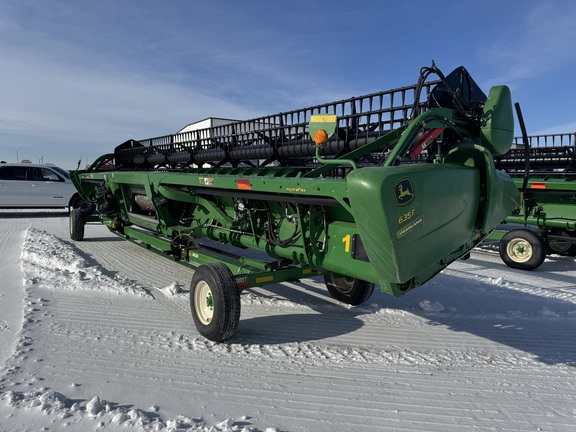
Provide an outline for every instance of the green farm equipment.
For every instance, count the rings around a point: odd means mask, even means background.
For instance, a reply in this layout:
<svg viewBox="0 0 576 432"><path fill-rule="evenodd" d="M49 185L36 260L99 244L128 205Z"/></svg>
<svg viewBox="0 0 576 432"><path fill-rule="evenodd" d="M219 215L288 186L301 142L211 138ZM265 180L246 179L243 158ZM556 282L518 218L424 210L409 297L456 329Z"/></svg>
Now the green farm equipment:
<svg viewBox="0 0 576 432"><path fill-rule="evenodd" d="M377 284L382 291L398 297L421 285L480 243L519 203L518 188L507 174L495 168L493 156L506 154L513 141L513 112L509 88L501 86L492 87L487 98L462 66L445 77L434 65L421 69L420 79L414 85L250 120L221 122L213 126L145 140L128 140L94 162L88 169L73 172L72 178L81 195L98 209L92 216L78 209L70 214L71 239L83 240L86 222L100 221L116 234L196 269L189 289L192 314L199 333L212 341L221 341L233 335L240 320L240 291L248 288L318 276L323 277L331 297L354 306L367 300ZM431 73L439 78L429 81Z"/></svg>
<svg viewBox="0 0 576 432"><path fill-rule="evenodd" d="M550 135L538 135L515 138L513 148L508 152L495 158L496 167L506 171L513 179L521 193L521 206L513 211L506 219L506 224L494 231L489 237L498 239L501 258L509 267L527 270L535 269L541 265L547 254L556 254L570 256L576 256L576 132Z"/></svg>

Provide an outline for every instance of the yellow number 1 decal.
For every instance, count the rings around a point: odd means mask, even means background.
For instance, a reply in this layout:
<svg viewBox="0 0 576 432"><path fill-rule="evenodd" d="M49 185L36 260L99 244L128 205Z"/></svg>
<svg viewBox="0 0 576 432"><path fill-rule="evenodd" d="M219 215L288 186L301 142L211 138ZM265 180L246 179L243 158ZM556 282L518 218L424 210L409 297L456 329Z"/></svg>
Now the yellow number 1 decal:
<svg viewBox="0 0 576 432"><path fill-rule="evenodd" d="M350 252L350 247L351 235L349 234L343 238L342 242L345 243L345 252L348 253Z"/></svg>

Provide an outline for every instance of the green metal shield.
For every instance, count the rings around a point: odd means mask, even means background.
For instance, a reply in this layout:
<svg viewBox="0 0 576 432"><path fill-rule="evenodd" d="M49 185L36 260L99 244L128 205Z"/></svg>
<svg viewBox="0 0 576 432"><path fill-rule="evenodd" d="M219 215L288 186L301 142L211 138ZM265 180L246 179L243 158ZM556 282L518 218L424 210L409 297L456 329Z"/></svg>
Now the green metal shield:
<svg viewBox="0 0 576 432"><path fill-rule="evenodd" d="M476 238L480 196L480 172L470 167L446 164L392 166L353 171L347 178L351 207L370 262L379 276L381 289L395 295L402 295L404 291L416 287L446 266L448 261L464 254Z"/></svg>

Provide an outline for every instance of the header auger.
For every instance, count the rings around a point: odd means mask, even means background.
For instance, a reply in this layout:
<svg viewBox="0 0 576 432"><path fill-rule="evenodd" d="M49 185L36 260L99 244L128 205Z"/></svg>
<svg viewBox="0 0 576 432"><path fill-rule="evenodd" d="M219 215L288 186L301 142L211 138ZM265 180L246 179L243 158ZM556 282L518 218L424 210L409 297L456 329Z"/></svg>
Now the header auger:
<svg viewBox="0 0 576 432"><path fill-rule="evenodd" d="M250 287L323 275L330 295L346 304L357 305L367 300L377 283L383 291L398 297L419 286L481 242L518 204L518 190L508 175L495 169L493 156L508 152L513 138L513 118L510 92L506 86L492 87L487 98L462 66L445 77L434 65L423 69L418 84L274 115L144 140L128 140L87 168L72 175L78 191L98 208L97 216L87 216L76 210L71 215L71 238L82 240L85 221L100 220L113 232L188 265L199 266L193 277L190 293L192 313L199 332L210 340L223 341L237 330L240 312L239 292ZM223 243L234 247L235 253L223 249ZM427 79L433 72L439 78L433 82Z"/></svg>

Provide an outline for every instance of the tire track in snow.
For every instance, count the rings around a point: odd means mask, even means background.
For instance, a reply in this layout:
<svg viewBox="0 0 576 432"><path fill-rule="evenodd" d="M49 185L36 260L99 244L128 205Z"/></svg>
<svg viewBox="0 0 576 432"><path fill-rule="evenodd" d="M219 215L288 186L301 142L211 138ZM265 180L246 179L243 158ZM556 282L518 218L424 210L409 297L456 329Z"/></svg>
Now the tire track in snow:
<svg viewBox="0 0 576 432"><path fill-rule="evenodd" d="M377 314L381 309L345 309L317 298L307 297L308 304L295 304L288 300L272 302L264 300L260 306L257 300L243 301L241 321L236 337L232 339L235 355L250 355L260 357L285 358L296 358L302 361L315 360L325 360L334 363L350 361L393 364L397 363L438 365L475 363L480 364L493 364L498 361L504 365L533 363L538 360L524 352L509 348L517 346L531 348L533 333L505 330L501 327L485 328L486 317L477 318L479 332L485 337L471 338L468 333L455 332L448 326L435 324L432 332L428 317L415 316L406 312L401 315ZM165 286L175 282L172 275L181 275L179 284L193 272L178 264L152 254L124 240L110 241L111 234L104 228L103 241L79 242L77 246L88 249L91 254L114 265L117 272L145 286L150 279L154 282L145 289L165 307L190 327L194 327L188 304L173 300L155 286ZM539 342L539 351L546 351L546 347L556 348L567 336L565 331ZM504 337L509 347L495 346L492 340L498 340ZM464 315L468 328L475 321ZM300 335L307 335L310 342L302 341ZM417 327L406 328L406 322L410 322ZM426 339L422 339L423 328L428 333ZM250 294L253 300L257 295ZM120 255L123 259L113 258Z"/></svg>
<svg viewBox="0 0 576 432"><path fill-rule="evenodd" d="M571 398L576 391L568 366L544 366L526 353L494 342L503 338L490 337L503 329L478 332L486 337L463 331L459 332L435 321L435 316L414 316L408 312L389 317L365 319L351 312L310 300L303 304L264 301L260 306L249 299L243 303L243 320L237 338L226 344L212 344L198 337L181 317L168 311L162 303L127 295L118 296L97 308L82 300L81 292L54 292L54 301L32 313L42 321L26 325L45 325L46 347L39 342L37 351L49 353L50 363L67 364L69 371L47 368L40 372L55 378L92 375L104 380L127 375L141 388L171 390L200 404L224 406L245 411L248 404L252 415L276 423L289 425L297 418L311 430L370 430L459 431L468 429L517 431L535 430L537 426L547 426L556 431L570 430L574 418L548 408ZM155 286L167 286L175 279L171 274L158 276L158 269L178 265L144 251L136 252L122 245L122 262L109 268L145 286L149 278ZM109 338L123 347L113 352L101 352L90 337ZM111 242L94 254L97 263L109 260L107 249ZM65 353L55 347L73 339L74 352ZM172 306L182 308L182 299L167 297ZM483 325L483 317L477 317L470 330ZM514 336L511 341L526 342L527 336ZM128 275L134 261L138 271ZM531 344L547 342L537 337ZM303 337L308 331L318 338Z"/></svg>
<svg viewBox="0 0 576 432"><path fill-rule="evenodd" d="M121 273L130 279L142 281L148 287L164 288L175 282L184 287L188 287L194 271L168 259L157 256L137 245L114 235L106 228L100 225L87 224L86 229L85 241L73 242L75 246L89 255L97 258L98 263L112 271Z"/></svg>
<svg viewBox="0 0 576 432"><path fill-rule="evenodd" d="M436 380L428 385L428 390L421 388L430 378L426 376L408 378L408 370L399 388L394 389L391 393L402 393L392 396L392 400L386 400L377 395L370 395L370 402L365 400L367 396L361 388L373 388L373 383L399 379L383 371L373 371L369 374L354 366L345 374L340 371L334 373L322 368L309 368L307 373L312 382L308 385L302 381L301 371L295 374L287 372L275 375L265 368L260 371L268 376L267 384L258 388L255 394L253 388L246 388L246 377L234 364L222 365L214 362L214 358L204 359L194 358L185 362L183 357L177 357L175 364L182 365L181 369L174 366L173 377L161 376L163 383L185 395L195 394L199 397L205 397L204 388L210 388L217 393L220 401L233 406L237 395L241 394L243 403L249 403L256 408L265 411L272 405L282 406L289 409L292 414L313 420L319 411L324 412L338 411L332 417L343 425L353 429L362 425L363 430L370 430L370 425L364 423L367 415L377 420L382 414L382 407L386 407L383 413L388 413L392 410L409 414L411 422L431 423L439 428L429 430L456 430L455 426L447 424L440 417L449 414L450 421L457 421L460 427L474 422L469 412L474 411L475 403L465 407L460 403L460 408L453 408L454 399L447 399L444 414L431 394L442 392L462 391L462 385L444 386ZM168 363L165 358L151 364L144 370L131 363L131 358L124 358L125 370L113 366L118 363L117 359L107 359L103 363L90 361L99 376L104 379L128 373L137 383L150 378L149 388L153 388L155 384L153 371L162 366L160 362ZM347 400L364 401L361 416L354 407L341 406L343 393ZM72 362L69 368L84 374L86 362ZM418 400L418 412L411 412L410 406L414 400ZM207 371L218 369L218 377L213 379ZM381 387L386 394L391 392L390 387L381 383ZM477 391L472 384L467 391ZM285 392L289 392L290 397L286 398L282 397ZM190 370L198 371L194 374L185 373ZM487 413L486 408L481 408L482 413ZM333 383L338 382L337 391ZM78 358L71 354L70 359ZM71 361L63 357L62 361ZM434 421L430 417L438 417ZM294 388L294 383L300 384ZM491 417L497 417L492 412ZM261 403L264 398L266 404Z"/></svg>
<svg viewBox="0 0 576 432"><path fill-rule="evenodd" d="M192 328L195 326L193 318L190 311L184 310L179 304L175 302L161 290L152 286L148 291L153 297L156 300L177 317Z"/></svg>
<svg viewBox="0 0 576 432"><path fill-rule="evenodd" d="M503 367L535 364L534 360L520 352L515 355L504 356L501 351L472 349L468 346L457 350L442 348L426 350L426 348L413 349L402 345L383 345L378 349L367 348L361 345L348 345L341 343L295 343L277 344L255 343L253 339L242 341L242 339L223 344L214 344L199 337L191 324L172 314L157 310L152 316L149 307L146 317L128 315L125 311L134 300L126 299L125 305L116 301L107 303L105 307L94 308L87 302L69 302L70 296L58 295L58 303L63 307L58 313L60 326L77 330L87 326L88 331L77 336L78 341L88 337L93 328L97 327L97 333L108 341L129 342L132 338L148 345L160 344L164 349L185 352L204 351L219 356L231 355L235 358L244 358L284 360L292 364L306 364L311 362L330 366L348 363L374 365L380 364L391 365L414 365L447 367L458 365L499 366ZM122 323L122 332L116 330L112 333L107 331L109 320L117 320ZM51 333L58 335L59 331L56 327ZM66 338L70 338L70 330L67 330ZM149 304L149 300L143 303Z"/></svg>
<svg viewBox="0 0 576 432"><path fill-rule="evenodd" d="M67 364L68 371L77 371L79 376L90 374L103 380L128 375L128 379L153 391L158 382L186 398L198 398L209 404L214 396L214 403L223 403L232 408L248 404L259 412L266 413L275 407L282 407L282 412L291 412L290 416L283 416L287 422L293 415L314 423L318 412L330 413L331 421L336 422L345 430L394 430L409 421L418 430L454 431L477 424L479 415L485 415L493 425L507 424L504 414L486 402L458 403L457 398L469 393L478 393L478 382L464 374L452 382L454 376L443 379L433 378L432 374L416 373L410 368L397 368L392 372L379 368L367 370L356 365L344 366L335 371L321 366L308 367L294 371L288 366L284 369L276 362L259 364L259 373L268 377L264 383L257 381L255 386L246 386L253 371L239 370L233 357L222 363L210 351L208 357L181 355L171 351L154 359L149 350L145 350L146 364L139 364L137 360L142 358L140 349L136 346L132 357L123 352L118 358L107 352L99 359L87 358L83 348L79 347L78 353L69 353L61 358L53 357L52 362ZM107 337L101 330L93 327L89 320L84 323L86 332L93 332L101 337ZM145 333L136 327L143 325L139 319L133 333L132 344ZM57 318L69 308L64 305L61 311L53 309L49 312ZM445 405L438 406L437 394L445 394ZM530 427L530 422L526 422L523 427L505 429L520 430ZM53 304L48 302L50 310L61 303L55 300ZM118 317L119 322L114 324L122 330L124 322ZM69 324L71 329L79 329L79 322ZM505 393L515 394L514 388L506 388ZM206 388L211 388L212 396L206 396ZM546 377L548 385L554 386L554 381ZM495 370L485 374L493 379ZM491 391L490 397L499 395L498 391ZM117 308L121 310L127 305L118 303ZM380 425L367 423L367 417ZM146 306L154 303L140 299ZM87 340L80 334L77 341ZM49 342L58 345L58 338ZM507 395L507 407L512 406ZM283 419L282 413L273 418ZM502 373L497 367L496 377ZM467 385L461 385L463 380L469 381ZM166 371L166 365L171 365L171 370ZM356 406L359 402L362 407L360 411ZM70 379L68 372L62 376ZM63 355L59 349L54 353ZM51 328L48 334L54 336ZM390 421L396 415L398 420ZM237 401L240 394L242 402Z"/></svg>
<svg viewBox="0 0 576 432"><path fill-rule="evenodd" d="M231 406L238 405L233 396L230 400L228 394L235 395L242 394L243 403L248 403L265 413L271 406L282 406L294 414L313 421L318 411L337 410L332 419L352 429L359 426L366 430L375 427L365 423L366 414L375 419L390 413L391 407L409 418L411 422L431 423L441 430L457 430L454 426L442 421L441 416L449 414L451 421L457 420L459 427L474 423L470 413L475 404L466 407L460 402L458 410L453 407L454 400L447 400L444 414L438 414L438 405L435 394L445 392L477 391L472 383L468 388L458 384L450 385L450 379L443 384L437 379L426 385L431 377L422 375L409 378L407 370L399 388L394 389L391 401L376 395L370 395L370 404L363 389L373 388L376 381L386 394L391 392L387 379L397 383L398 368L393 374L380 368L367 371L357 365L342 365L337 372L332 372L322 364L306 369L310 383L302 381L302 370L298 369L296 373L289 371L294 365L289 362L284 367L276 361L262 365L260 372L268 376L266 386L255 388L245 388L252 371L239 371L234 360L235 352L227 353L207 351L208 357L189 357L189 353L166 352L166 346L160 346L160 353L156 352L156 357L146 350L146 367L137 362L142 358L142 344L151 346L150 341L157 337L154 322L144 323L139 317L121 316L133 299L127 298L122 302L115 301L111 307L118 308L112 315L117 322L115 331L111 325L113 321L92 324L91 319L100 315L98 311L91 316L87 313L90 309L88 302L82 301L76 303L85 307L69 324L69 331L76 332L83 329L76 338L77 342L85 341L92 332L102 338L110 338L101 326L116 334L118 343L131 343L134 347L133 356L126 356L126 346L118 357L113 353L105 352L99 357L89 357L87 362L85 347L79 346L77 351L64 354L57 349L51 354L53 362L66 363L70 371L77 371L79 376L89 373L105 379L128 375L131 379L152 389L158 381L183 394L195 394L199 397L205 397L205 388L216 389L220 403L225 402ZM71 308L63 301L71 296L63 294L47 305L49 314L58 317L57 325ZM362 415L354 406L348 407L342 403L350 400L362 401ZM71 339L70 333L59 332L50 327L48 334L53 336L61 334L62 341ZM415 413L408 408L414 400L418 400L418 408ZM181 339L181 335L170 334L168 338ZM122 333L125 328L133 329L132 334ZM153 304L149 300L138 299L147 305ZM217 376L206 372L218 369ZM283 397L284 391L289 391L290 397ZM58 346L59 338L50 341ZM160 376L153 371L162 370ZM346 399L342 401L342 394L346 394ZM88 372L86 365L92 366ZM156 308L161 314L162 308ZM342 368L349 369L343 373Z"/></svg>

